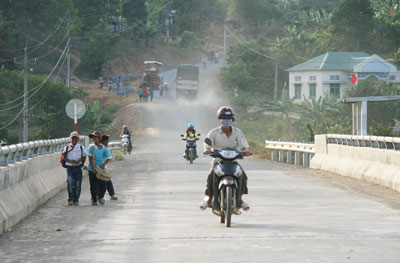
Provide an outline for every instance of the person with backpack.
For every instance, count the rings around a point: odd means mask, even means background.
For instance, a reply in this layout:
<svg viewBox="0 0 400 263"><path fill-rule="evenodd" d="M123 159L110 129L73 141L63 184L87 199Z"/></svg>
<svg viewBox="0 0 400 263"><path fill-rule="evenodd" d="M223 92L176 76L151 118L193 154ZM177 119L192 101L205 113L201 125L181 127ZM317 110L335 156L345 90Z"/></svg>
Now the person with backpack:
<svg viewBox="0 0 400 263"><path fill-rule="evenodd" d="M67 169L68 196L68 205L71 206L73 205L78 206L79 204L79 199L81 191L82 177L82 168L85 162L87 154L84 149L79 143L79 134L76 130L70 134L71 143L66 146L62 152L61 161L63 167Z"/></svg>

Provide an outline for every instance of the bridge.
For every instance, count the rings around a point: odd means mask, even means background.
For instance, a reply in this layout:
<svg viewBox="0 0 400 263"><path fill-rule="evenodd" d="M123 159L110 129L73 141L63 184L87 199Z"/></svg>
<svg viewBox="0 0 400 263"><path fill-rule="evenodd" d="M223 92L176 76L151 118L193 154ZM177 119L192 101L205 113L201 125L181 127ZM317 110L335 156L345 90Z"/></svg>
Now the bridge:
<svg viewBox="0 0 400 263"><path fill-rule="evenodd" d="M321 135L316 137L316 143L312 145L268 141L265 146L274 151L275 161L247 158L241 162L249 177L249 195L244 197L251 207L250 211L232 218L232 228L225 228L210 211L200 211L198 207L202 201L211 158L201 156L191 165L182 158L184 145L179 136L184 130L188 122L193 122L203 138L210 129L218 125L215 115L217 106L226 103L214 92L216 67L201 72L203 87L209 87L201 91L196 102L177 102L158 97L154 103L136 104L141 113L141 136L135 140L135 150L125 160L111 163L110 168L119 201L107 201L104 206L91 206L88 179L85 175L79 207L67 206L67 193L65 188L66 172L59 166L59 150L67 140L42 141L0 148L0 224L2 233L0 237L0 262L241 262L245 260L249 262L399 262L400 250L400 199L396 170L398 166L399 142L392 138L355 137L339 135ZM82 142L87 145L86 137Z"/></svg>

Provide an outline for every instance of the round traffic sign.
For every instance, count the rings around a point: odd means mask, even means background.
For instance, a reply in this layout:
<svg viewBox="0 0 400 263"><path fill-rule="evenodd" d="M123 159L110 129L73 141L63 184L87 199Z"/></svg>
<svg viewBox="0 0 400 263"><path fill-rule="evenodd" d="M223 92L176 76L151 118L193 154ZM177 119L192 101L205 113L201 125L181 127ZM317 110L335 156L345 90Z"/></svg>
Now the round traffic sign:
<svg viewBox="0 0 400 263"><path fill-rule="evenodd" d="M77 119L79 119L83 117L85 115L86 111L86 107L84 102L78 99L72 99L66 104L66 108L65 108L67 116L74 120L75 116L75 109L76 111L76 115Z"/></svg>

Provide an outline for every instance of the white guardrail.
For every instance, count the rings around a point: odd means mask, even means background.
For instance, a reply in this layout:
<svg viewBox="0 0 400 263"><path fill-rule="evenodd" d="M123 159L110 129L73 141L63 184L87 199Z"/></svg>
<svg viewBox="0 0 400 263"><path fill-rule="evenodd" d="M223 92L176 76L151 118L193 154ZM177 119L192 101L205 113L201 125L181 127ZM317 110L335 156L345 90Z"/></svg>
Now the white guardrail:
<svg viewBox="0 0 400 263"><path fill-rule="evenodd" d="M272 141L266 140L265 143L266 144L265 148L272 151L272 160L277 161L284 163L295 164L300 166L309 167L310 159L314 156L315 152L315 144L302 143L292 142L276 141Z"/></svg>
<svg viewBox="0 0 400 263"><path fill-rule="evenodd" d="M31 158L35 158L42 155L51 154L57 152L61 152L64 147L71 141L68 137L64 138L45 140L31 141L31 142L15 144L1 147L0 150L0 167L4 167L14 163L23 161ZM121 141L111 141L108 146L109 151L120 150L121 148ZM83 146L86 147L85 143L84 143L87 136L81 136L80 141Z"/></svg>
<svg viewBox="0 0 400 263"><path fill-rule="evenodd" d="M349 135L331 134L327 134L327 144L337 144L358 147L368 147L381 149L396 150L400 150L400 137L394 137L372 136L359 136Z"/></svg>

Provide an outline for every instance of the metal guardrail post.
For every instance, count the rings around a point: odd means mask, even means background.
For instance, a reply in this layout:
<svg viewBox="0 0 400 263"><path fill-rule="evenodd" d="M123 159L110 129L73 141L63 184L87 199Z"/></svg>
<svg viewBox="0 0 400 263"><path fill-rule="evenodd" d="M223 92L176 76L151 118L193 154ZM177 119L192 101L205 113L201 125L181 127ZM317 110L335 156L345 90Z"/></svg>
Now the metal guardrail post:
<svg viewBox="0 0 400 263"><path fill-rule="evenodd" d="M272 150L272 159L273 161L277 161L277 150Z"/></svg>
<svg viewBox="0 0 400 263"><path fill-rule="evenodd" d="M295 153L295 164L299 166L301 166L301 153L297 151Z"/></svg>
<svg viewBox="0 0 400 263"><path fill-rule="evenodd" d="M287 163L292 164L293 164L293 155L292 157L293 152L291 151L287 151Z"/></svg>
<svg viewBox="0 0 400 263"><path fill-rule="evenodd" d="M284 163L285 161L285 154L284 150L280 150L279 153L279 162Z"/></svg>
<svg viewBox="0 0 400 263"><path fill-rule="evenodd" d="M309 153L303 153L303 166L305 167L309 167Z"/></svg>

